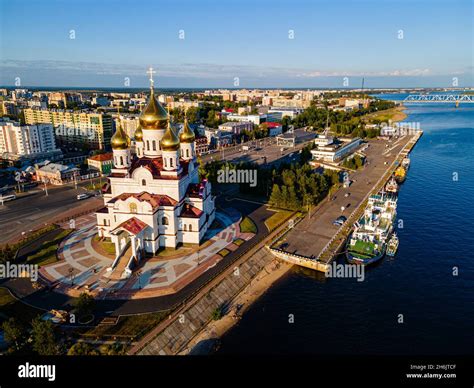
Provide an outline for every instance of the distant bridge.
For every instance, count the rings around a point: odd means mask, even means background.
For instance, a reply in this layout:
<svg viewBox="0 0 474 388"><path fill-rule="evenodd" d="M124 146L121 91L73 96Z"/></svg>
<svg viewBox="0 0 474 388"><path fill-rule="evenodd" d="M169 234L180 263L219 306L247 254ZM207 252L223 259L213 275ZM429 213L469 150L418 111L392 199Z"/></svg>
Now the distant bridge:
<svg viewBox="0 0 474 388"><path fill-rule="evenodd" d="M410 95L405 98L402 102L409 103L457 103L455 104L464 103L474 103L474 95L466 94L421 94L419 95Z"/></svg>

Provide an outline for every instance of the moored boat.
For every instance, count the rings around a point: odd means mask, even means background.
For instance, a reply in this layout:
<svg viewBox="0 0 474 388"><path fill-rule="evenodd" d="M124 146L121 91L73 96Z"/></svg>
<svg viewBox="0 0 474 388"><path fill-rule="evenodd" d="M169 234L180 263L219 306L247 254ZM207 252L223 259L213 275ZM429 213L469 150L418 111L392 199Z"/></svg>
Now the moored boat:
<svg viewBox="0 0 474 388"><path fill-rule="evenodd" d="M411 162L409 157L408 156L404 158L401 163L402 167L404 167L406 171L407 171L410 165L410 161Z"/></svg>
<svg viewBox="0 0 474 388"><path fill-rule="evenodd" d="M397 235L395 234L397 233L393 233L387 245L386 255L394 257L398 249L399 244L399 240Z"/></svg>
<svg viewBox="0 0 474 388"><path fill-rule="evenodd" d="M398 193L399 186L394 177L393 175L390 180L387 183L385 187L385 190L390 193L394 193L394 194Z"/></svg>
<svg viewBox="0 0 474 388"><path fill-rule="evenodd" d="M381 259L385 254L387 246L387 241L393 230L393 226L396 216L397 195L383 191L380 193L371 195L368 200L368 204L361 218L357 221L353 232L349 237L346 247L346 257L349 263L356 264L369 265Z"/></svg>
<svg viewBox="0 0 474 388"><path fill-rule="evenodd" d="M403 166L399 166L395 171L394 176L395 179L398 184L400 184L404 182L406 178L406 170Z"/></svg>

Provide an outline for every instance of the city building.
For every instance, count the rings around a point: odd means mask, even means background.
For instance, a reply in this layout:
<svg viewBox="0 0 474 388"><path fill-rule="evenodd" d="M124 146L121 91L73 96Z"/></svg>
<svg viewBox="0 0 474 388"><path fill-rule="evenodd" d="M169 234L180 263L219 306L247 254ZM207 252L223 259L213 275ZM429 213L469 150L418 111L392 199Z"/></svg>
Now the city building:
<svg viewBox="0 0 474 388"><path fill-rule="evenodd" d="M314 160L318 160L326 162L336 162L342 159L357 150L362 143L362 139L357 137L352 139L336 139L330 136L321 134L314 141L317 147L317 148L311 151Z"/></svg>
<svg viewBox="0 0 474 388"><path fill-rule="evenodd" d="M79 175L80 169L75 167L74 165L66 165L54 163L48 163L41 167L36 168L36 180L42 182L49 183L55 185L61 185L65 183L73 181Z"/></svg>
<svg viewBox="0 0 474 388"><path fill-rule="evenodd" d="M113 152L108 153L95 155L88 158L87 161L89 168L95 170L99 171L103 175L110 175L113 164Z"/></svg>
<svg viewBox="0 0 474 388"><path fill-rule="evenodd" d="M195 141L196 153L197 155L201 155L206 154L209 152L209 145L208 140L206 136L200 136L202 137L197 137Z"/></svg>
<svg viewBox="0 0 474 388"><path fill-rule="evenodd" d="M265 114L245 115L231 113L227 115L227 120L231 121L246 122L250 122L254 124L255 125L259 125L264 122L266 121L266 116Z"/></svg>
<svg viewBox="0 0 474 388"><path fill-rule="evenodd" d="M17 122L6 120L8 121L0 121L0 153L4 159L10 160L29 159L36 159L47 158L56 160L62 158L62 151L56 147L53 125L49 124L21 125Z"/></svg>
<svg viewBox="0 0 474 388"><path fill-rule="evenodd" d="M298 108L291 108L277 107L273 107L268 110L268 115L275 114L279 114L281 115L281 119L284 117L289 117L292 119L296 117L296 116L304 111L304 109ZM272 120L267 120L270 121Z"/></svg>
<svg viewBox="0 0 474 388"><path fill-rule="evenodd" d="M282 125L278 123L272 122L266 122L268 123L264 123L267 127L269 131L269 136L272 137L282 134Z"/></svg>
<svg viewBox="0 0 474 388"><path fill-rule="evenodd" d="M230 132L235 135L240 135L242 131L253 131L253 124L252 122L248 122L242 121L244 122L227 122L218 126L218 129L221 131Z"/></svg>
<svg viewBox="0 0 474 388"><path fill-rule="evenodd" d="M214 198L211 193L211 184L206 180L199 181L198 168L195 152L195 136L185 119L183 131L178 136L169 119L169 115L155 97L152 78L151 81L150 96L146 106L141 113L139 130L135 134L136 154L132 154L130 147L130 139L119 124L111 140L113 152L113 166L107 190L104 194L104 208L97 212L97 225L99 236L110 238L115 245L116 258L108 271L123 277L129 277L138 262L143 259L145 253L154 254L162 247L176 248L180 244L187 243L200 244L215 216Z"/></svg>
<svg viewBox="0 0 474 388"><path fill-rule="evenodd" d="M76 146L81 147L85 146L90 149L107 150L110 146L110 140L112 133L112 117L104 113L94 113L78 111L62 110L50 109L46 110L42 109L33 109L29 108L23 110L26 124L48 123L53 125L55 129L56 139L59 146L66 147Z"/></svg>

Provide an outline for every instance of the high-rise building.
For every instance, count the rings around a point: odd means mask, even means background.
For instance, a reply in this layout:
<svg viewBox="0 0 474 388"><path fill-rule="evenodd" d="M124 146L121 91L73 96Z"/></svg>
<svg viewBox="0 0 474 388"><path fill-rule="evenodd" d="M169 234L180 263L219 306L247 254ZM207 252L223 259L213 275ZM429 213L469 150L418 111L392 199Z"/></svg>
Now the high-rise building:
<svg viewBox="0 0 474 388"><path fill-rule="evenodd" d="M52 124L21 125L17 122L9 121L4 121L0 123L0 153L7 159L13 160L25 157L29 158L38 157L49 153L54 154L60 154L60 151L56 147L54 132Z"/></svg>
<svg viewBox="0 0 474 388"><path fill-rule="evenodd" d="M104 113L92 113L76 111L28 109L24 109L25 124L49 123L54 125L57 142L63 147L79 145L77 146L81 146L85 145L91 149L101 149L99 150L109 149L110 145L110 139L112 135L112 117Z"/></svg>

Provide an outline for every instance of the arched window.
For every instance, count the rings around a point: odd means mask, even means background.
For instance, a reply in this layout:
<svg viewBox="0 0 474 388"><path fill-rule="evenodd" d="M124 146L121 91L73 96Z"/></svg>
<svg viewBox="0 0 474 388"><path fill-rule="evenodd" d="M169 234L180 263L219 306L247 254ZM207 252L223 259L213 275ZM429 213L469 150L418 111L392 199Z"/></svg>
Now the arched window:
<svg viewBox="0 0 474 388"><path fill-rule="evenodd" d="M164 162L164 167L167 167L167 159L165 158L163 158Z"/></svg>
<svg viewBox="0 0 474 388"><path fill-rule="evenodd" d="M190 158L189 157L189 149L186 149L186 157Z"/></svg>
<svg viewBox="0 0 474 388"><path fill-rule="evenodd" d="M129 205L129 209L130 213L137 213L137 204L135 203L130 203Z"/></svg>
<svg viewBox="0 0 474 388"><path fill-rule="evenodd" d="M120 165L123 165L124 164L123 160L123 156L120 156Z"/></svg>
<svg viewBox="0 0 474 388"><path fill-rule="evenodd" d="M168 222L168 218L166 217L162 217L162 225L166 225L170 224Z"/></svg>
<svg viewBox="0 0 474 388"><path fill-rule="evenodd" d="M173 158L170 158L170 167L173 167Z"/></svg>
<svg viewBox="0 0 474 388"><path fill-rule="evenodd" d="M190 224L189 227L189 231L192 232L192 224Z"/></svg>
<svg viewBox="0 0 474 388"><path fill-rule="evenodd" d="M150 145L149 140L147 140L146 145L148 147L146 147L149 152L150 149Z"/></svg>
<svg viewBox="0 0 474 388"><path fill-rule="evenodd" d="M141 186L146 186L146 179L142 179L141 184L143 185Z"/></svg>
<svg viewBox="0 0 474 388"><path fill-rule="evenodd" d="M152 141L153 151L156 151L156 141L154 140Z"/></svg>
<svg viewBox="0 0 474 388"><path fill-rule="evenodd" d="M187 231L187 226L188 225L184 224L184 231Z"/></svg>

